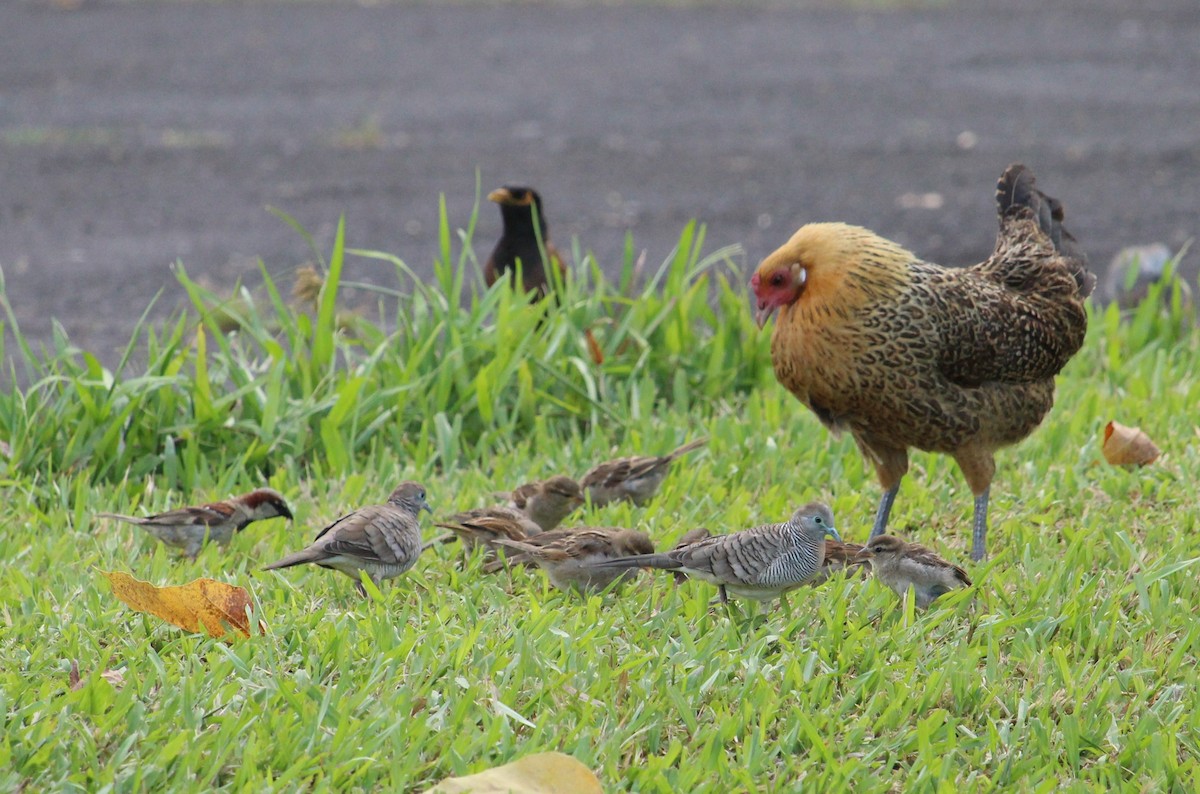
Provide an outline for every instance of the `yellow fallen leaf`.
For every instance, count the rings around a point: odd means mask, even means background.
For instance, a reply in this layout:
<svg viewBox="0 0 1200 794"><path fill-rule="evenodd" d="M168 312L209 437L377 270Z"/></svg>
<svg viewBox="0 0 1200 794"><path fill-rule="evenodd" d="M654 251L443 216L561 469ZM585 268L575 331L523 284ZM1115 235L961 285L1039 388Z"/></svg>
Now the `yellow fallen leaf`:
<svg viewBox="0 0 1200 794"><path fill-rule="evenodd" d="M557 752L547 752L527 756L505 765L466 777L445 779L424 794L515 794L603 794L598 780L586 766L569 755Z"/></svg>
<svg viewBox="0 0 1200 794"><path fill-rule="evenodd" d="M1111 420L1105 427L1102 452L1106 460L1113 465L1147 465L1159 457L1161 451L1141 428L1128 427Z"/></svg>
<svg viewBox="0 0 1200 794"><path fill-rule="evenodd" d="M251 604L249 592L242 588L202 577L183 586L158 587L148 582L140 581L123 572L104 572L112 587L114 596L137 611L152 614L189 631L198 632L202 626L211 637L220 638L226 634L226 623L245 637L251 636L247 612Z"/></svg>

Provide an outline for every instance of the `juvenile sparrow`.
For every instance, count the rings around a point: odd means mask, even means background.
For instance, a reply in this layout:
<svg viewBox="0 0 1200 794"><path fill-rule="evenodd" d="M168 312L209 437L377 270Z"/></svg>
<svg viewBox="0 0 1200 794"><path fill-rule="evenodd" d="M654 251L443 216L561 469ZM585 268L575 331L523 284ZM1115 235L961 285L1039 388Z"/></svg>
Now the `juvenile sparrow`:
<svg viewBox="0 0 1200 794"><path fill-rule="evenodd" d="M190 558L195 559L206 540L210 539L220 544L226 544L235 532L258 520L281 517L291 520L293 516L281 494L269 488L261 488L244 495L221 501L194 507L186 507L144 517L139 517L108 513L98 513L95 517L113 519L138 525L166 545L183 550Z"/></svg>
<svg viewBox="0 0 1200 794"><path fill-rule="evenodd" d="M913 588L918 608L925 609L940 596L954 589L972 585L971 581L964 569L947 561L928 548L918 544L906 542L895 536L883 535L873 538L857 555L857 559L864 561L872 567L876 578L894 591L902 598L909 588Z"/></svg>
<svg viewBox="0 0 1200 794"><path fill-rule="evenodd" d="M758 601L766 601L779 598L785 593L808 582L819 573L825 554L824 536L829 535L840 541L829 506L814 501L798 509L788 522L754 527L726 535L718 535L663 553L627 557L593 563L592 567L601 569L647 567L681 572L718 585L722 601L728 601L728 594Z"/></svg>
<svg viewBox="0 0 1200 794"><path fill-rule="evenodd" d="M708 528L700 527L691 530L682 535L672 548L672 551L677 550L696 542L712 537L712 533ZM687 581L687 574L681 571L674 571L673 576L677 586Z"/></svg>
<svg viewBox="0 0 1200 794"><path fill-rule="evenodd" d="M644 505L656 494L667 474L671 464L675 459L707 443L707 439L699 439L688 443L663 456L638 456L618 459L600 464L589 471L580 479L580 484L589 496L594 506L602 506L615 501L628 500L639 506Z"/></svg>
<svg viewBox="0 0 1200 794"><path fill-rule="evenodd" d="M424 487L417 483L409 481L400 484L389 496L386 504L366 506L343 516L324 528L309 547L266 566L261 570L272 570L308 563L339 571L354 579L357 592L365 597L366 591L359 577L359 571L366 571L373 583L378 587L383 580L399 576L414 565L422 550L419 517L421 510L431 511Z"/></svg>
<svg viewBox="0 0 1200 794"><path fill-rule="evenodd" d="M442 522L436 522L435 526L450 530L453 536L458 538L464 551L469 554L479 545L487 547L489 559L495 559L496 539L503 538L513 540L522 540L542 533L542 528L518 509L499 505L470 510L459 513Z"/></svg>
<svg viewBox="0 0 1200 794"><path fill-rule="evenodd" d="M846 570L848 575L853 575L866 569L865 560L856 559L856 555L863 549L863 545L851 542L843 542L829 538L825 538L825 555L820 569L808 583L812 586L820 585L839 571Z"/></svg>
<svg viewBox="0 0 1200 794"><path fill-rule="evenodd" d="M546 480L527 484L520 486L512 492L510 506L522 511L545 531L553 530L571 513L584 503L583 493L578 482L567 476L559 475Z"/></svg>
<svg viewBox="0 0 1200 794"><path fill-rule="evenodd" d="M559 529L541 534L523 541L499 539L495 542L521 552L511 562L534 561L545 571L551 583L560 590L573 590L584 593L602 591L618 579L626 581L636 578L637 570L607 570L593 566L597 562L639 554L652 554L654 550L652 543L644 533L632 529L579 527Z"/></svg>

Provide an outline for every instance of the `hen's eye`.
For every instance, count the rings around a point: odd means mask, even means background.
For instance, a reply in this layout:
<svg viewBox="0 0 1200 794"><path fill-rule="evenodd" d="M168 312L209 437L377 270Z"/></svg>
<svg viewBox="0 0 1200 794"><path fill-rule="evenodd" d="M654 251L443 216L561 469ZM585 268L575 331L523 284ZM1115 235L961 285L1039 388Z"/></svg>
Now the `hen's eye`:
<svg viewBox="0 0 1200 794"><path fill-rule="evenodd" d="M771 281L772 285L777 286L782 285L784 280L782 274L777 273L772 276Z"/></svg>

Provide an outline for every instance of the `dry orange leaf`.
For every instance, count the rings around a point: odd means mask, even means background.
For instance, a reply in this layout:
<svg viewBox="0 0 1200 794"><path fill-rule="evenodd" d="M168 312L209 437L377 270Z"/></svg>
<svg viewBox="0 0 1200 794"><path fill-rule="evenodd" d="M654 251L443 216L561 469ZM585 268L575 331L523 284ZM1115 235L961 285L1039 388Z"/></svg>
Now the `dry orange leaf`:
<svg viewBox="0 0 1200 794"><path fill-rule="evenodd" d="M251 608L251 600L247 589L206 578L201 578L182 586L158 587L148 582L138 580L122 572L104 572L111 584L114 596L137 611L152 614L186 630L196 632L202 626L209 635L216 638L225 637L227 624L243 636L251 636L247 610Z"/></svg>
<svg viewBox="0 0 1200 794"><path fill-rule="evenodd" d="M1105 427L1102 451L1105 458L1111 465L1147 465L1157 459L1162 452L1142 429L1122 425L1112 420Z"/></svg>
<svg viewBox="0 0 1200 794"><path fill-rule="evenodd" d="M589 353L594 363L598 366L603 365L605 358L602 350L591 329L585 329L585 339Z"/></svg>
<svg viewBox="0 0 1200 794"><path fill-rule="evenodd" d="M445 779L424 794L526 794L602 794L602 788L597 778L585 765L568 755L557 752L547 752L527 756L508 764L466 777Z"/></svg>

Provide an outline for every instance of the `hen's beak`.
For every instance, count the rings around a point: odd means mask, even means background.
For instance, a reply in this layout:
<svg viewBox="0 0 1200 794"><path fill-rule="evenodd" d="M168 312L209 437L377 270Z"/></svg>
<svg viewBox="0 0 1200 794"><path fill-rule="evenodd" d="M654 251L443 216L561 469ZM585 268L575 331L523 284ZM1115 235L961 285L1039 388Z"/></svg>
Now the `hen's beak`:
<svg viewBox="0 0 1200 794"><path fill-rule="evenodd" d="M497 203L505 203L511 201L512 197L510 192L507 189L501 188L492 191L487 195L488 200Z"/></svg>
<svg viewBox="0 0 1200 794"><path fill-rule="evenodd" d="M775 311L777 307L769 305L766 301L759 301L757 305L757 309L754 313L754 318L757 325L760 330L763 328L770 317Z"/></svg>
<svg viewBox="0 0 1200 794"><path fill-rule="evenodd" d="M870 549L863 547L855 556L855 560L868 560L875 557L875 555Z"/></svg>

